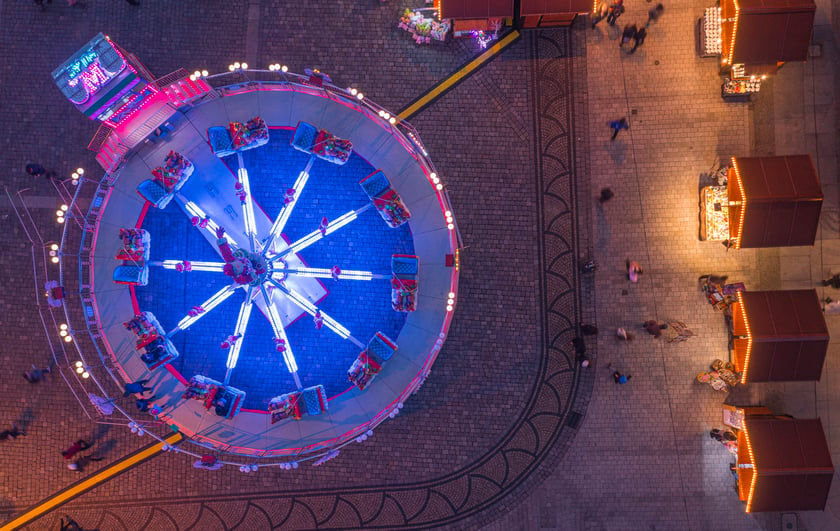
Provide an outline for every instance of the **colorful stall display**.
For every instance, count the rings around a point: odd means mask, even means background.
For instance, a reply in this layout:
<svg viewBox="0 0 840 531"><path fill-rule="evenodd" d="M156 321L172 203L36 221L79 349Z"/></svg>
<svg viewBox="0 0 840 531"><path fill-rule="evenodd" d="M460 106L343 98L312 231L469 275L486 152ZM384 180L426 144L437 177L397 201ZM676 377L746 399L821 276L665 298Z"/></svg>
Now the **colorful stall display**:
<svg viewBox="0 0 840 531"><path fill-rule="evenodd" d="M170 151L164 161L163 165L152 170L153 179L145 180L138 185L137 192L157 208L165 208L176 194L185 184L194 171L194 165L182 155L174 151Z"/></svg>
<svg viewBox="0 0 840 531"><path fill-rule="evenodd" d="M321 385L311 387L274 397L269 403L268 409L271 419L272 424L287 418L292 418L296 420L300 420L304 414L312 416L326 412L328 408L328 401L324 387Z"/></svg>
<svg viewBox="0 0 840 531"><path fill-rule="evenodd" d="M735 366L731 363L716 359L711 365L711 371L703 372L699 373L696 378L698 382L708 384L717 391L727 392L739 382L739 376L735 370Z"/></svg>
<svg viewBox="0 0 840 531"><path fill-rule="evenodd" d="M410 213L402 201L399 195L391 186L390 182L381 170L378 170L362 180L359 184L370 198L382 217L390 227L395 228L406 222L410 217Z"/></svg>
<svg viewBox="0 0 840 531"><path fill-rule="evenodd" d="M381 371L384 363L391 358L398 348L396 344L381 332L377 332L370 340L366 349L361 352L348 371L348 378L350 382L358 386L360 390L364 390Z"/></svg>
<svg viewBox="0 0 840 531"><path fill-rule="evenodd" d="M267 144L269 139L268 127L263 119L259 117L255 117L245 123L235 122L230 122L227 127L217 126L208 128L208 139L213 153L220 157L228 156L238 152L258 147Z"/></svg>
<svg viewBox="0 0 840 531"><path fill-rule="evenodd" d="M301 121L296 126L294 135L290 144L297 150L315 155L323 160L339 165L343 165L348 161L352 151L352 143L348 140L339 138L324 130L320 130L311 124Z"/></svg>
<svg viewBox="0 0 840 531"><path fill-rule="evenodd" d="M406 8L401 17L398 27L410 33L417 44L430 44L432 40L439 41L444 41L451 28L451 21L444 19L439 21L434 18L435 9L431 8L414 9ZM425 16L424 12L430 12L434 16L432 17Z"/></svg>
<svg viewBox="0 0 840 531"><path fill-rule="evenodd" d="M185 392L181 398L199 400L203 402L206 410L213 408L215 414L220 417L231 418L238 414L240 410L245 397L245 392L230 386L226 386L219 382L202 375L195 375L191 379Z"/></svg>
<svg viewBox="0 0 840 531"><path fill-rule="evenodd" d="M419 257L411 255L392 255L392 306L394 310L401 312L412 312L416 310L416 304L419 270Z"/></svg>
<svg viewBox="0 0 840 531"><path fill-rule="evenodd" d="M148 266L146 262L149 256L150 236L148 232L140 229L126 229L120 228L119 236L123 243L123 249L117 252L116 259L123 262L114 269L113 278L114 283L145 286L148 282Z"/></svg>
<svg viewBox="0 0 840 531"><path fill-rule="evenodd" d="M701 213L700 217L701 221L701 230L700 239L710 241L726 241L729 237L729 214L727 190L725 186L709 186L703 188L701 192Z"/></svg>

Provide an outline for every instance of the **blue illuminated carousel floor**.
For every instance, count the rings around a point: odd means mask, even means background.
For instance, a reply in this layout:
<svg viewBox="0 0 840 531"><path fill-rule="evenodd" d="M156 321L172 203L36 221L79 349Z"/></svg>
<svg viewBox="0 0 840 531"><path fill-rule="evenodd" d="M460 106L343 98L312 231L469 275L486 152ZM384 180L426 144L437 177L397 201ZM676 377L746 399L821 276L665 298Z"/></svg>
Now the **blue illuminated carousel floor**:
<svg viewBox="0 0 840 531"><path fill-rule="evenodd" d="M318 306L349 330L353 336L364 343L379 330L396 339L405 322L406 315L393 311L390 302L390 262L392 254L414 254L413 240L408 225L390 229L374 209L370 208L348 225L300 252L300 256L310 267L361 270L387 275L388 279L364 281L322 279L328 293ZM349 211L364 207L370 200L357 183L376 169L354 153L343 167L317 159L312 166L308 183L285 230L286 239L293 241L315 230L323 217L332 220ZM342 392L350 386L345 373L361 349L326 328L316 329L310 316L305 315L285 329L300 370L299 376L304 387L322 384L330 397ZM244 408L265 409L270 398L296 388L294 383L273 343L270 325L255 306L231 384L247 392ZM176 334L172 339L182 356L172 364L187 378L199 373L223 381L228 350L221 349L220 342L233 332L244 291L239 291L186 331ZM282 205L283 192L292 185L309 160L309 156L290 147L292 129L271 129L269 144L243 153L254 199L270 218L275 218ZM172 330L192 306L198 305L230 281L221 273L195 272L183 273L152 266L148 286L136 289L140 310L153 312L167 330ZM165 210L150 209L142 226L152 234L151 261L170 259L222 261L214 247L190 223L186 216L173 201ZM224 159L230 168L236 168L235 156ZM221 190L233 197L233 190Z"/></svg>

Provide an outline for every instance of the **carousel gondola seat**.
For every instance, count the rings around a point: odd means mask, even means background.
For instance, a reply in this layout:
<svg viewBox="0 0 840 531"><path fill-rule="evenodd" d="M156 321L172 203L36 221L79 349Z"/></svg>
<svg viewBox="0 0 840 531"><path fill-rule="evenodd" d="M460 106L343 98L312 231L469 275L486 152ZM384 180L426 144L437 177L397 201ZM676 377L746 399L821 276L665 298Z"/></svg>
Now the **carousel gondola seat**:
<svg viewBox="0 0 840 531"><path fill-rule="evenodd" d="M122 284L129 284L133 285L146 286L148 282L148 267L144 265L143 266L131 265L122 265L114 269L113 278L114 282Z"/></svg>

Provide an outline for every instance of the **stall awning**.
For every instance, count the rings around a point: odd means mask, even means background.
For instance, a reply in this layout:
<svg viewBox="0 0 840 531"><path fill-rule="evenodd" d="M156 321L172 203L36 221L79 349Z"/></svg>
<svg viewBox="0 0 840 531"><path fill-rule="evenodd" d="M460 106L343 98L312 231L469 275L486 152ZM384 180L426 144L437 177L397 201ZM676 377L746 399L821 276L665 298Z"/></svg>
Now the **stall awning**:
<svg viewBox="0 0 840 531"><path fill-rule="evenodd" d="M814 0L722 0L721 5L723 58L727 64L770 64L789 61L803 61L807 59L816 8Z"/></svg>
<svg viewBox="0 0 840 531"><path fill-rule="evenodd" d="M816 235L823 198L819 178L809 155L758 157L733 157L728 189L730 221L730 240L736 248L772 247L813 245Z"/></svg>
<svg viewBox="0 0 840 531"><path fill-rule="evenodd" d="M445 19L483 19L513 17L514 13L514 4L513 0L440 0L440 18Z"/></svg>
<svg viewBox="0 0 840 531"><path fill-rule="evenodd" d="M737 370L742 373L741 382L784 381L819 381L830 338L816 291L816 289L803 290L742 292L733 307L734 362Z"/></svg>
<svg viewBox="0 0 840 531"><path fill-rule="evenodd" d="M834 471L832 460L820 419L758 418L747 417L744 422L744 429L738 436L739 493L741 498L747 502L746 512L824 510Z"/></svg>
<svg viewBox="0 0 840 531"><path fill-rule="evenodd" d="M521 0L520 9L520 16L548 15L572 13L576 14L592 12L594 6L592 0Z"/></svg>

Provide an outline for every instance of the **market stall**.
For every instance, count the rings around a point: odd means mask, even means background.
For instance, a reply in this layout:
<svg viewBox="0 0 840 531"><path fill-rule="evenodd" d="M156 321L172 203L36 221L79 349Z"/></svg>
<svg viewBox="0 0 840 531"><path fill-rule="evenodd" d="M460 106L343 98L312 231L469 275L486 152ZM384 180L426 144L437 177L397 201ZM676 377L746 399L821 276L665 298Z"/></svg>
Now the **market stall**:
<svg viewBox="0 0 840 531"><path fill-rule="evenodd" d="M469 37L479 32L490 33L498 31L501 27L504 19L514 17L514 0L439 0L439 7L440 19L453 19L452 29L455 37Z"/></svg>
<svg viewBox="0 0 840 531"><path fill-rule="evenodd" d="M824 510L834 473L833 463L820 419L800 419L747 415L743 421L743 429L737 433L737 470L739 498L746 503L746 512Z"/></svg>
<svg viewBox="0 0 840 531"><path fill-rule="evenodd" d="M578 14L585 14L593 10L593 0L521 0L519 13L523 29L534 28L568 26L572 24Z"/></svg>
<svg viewBox="0 0 840 531"><path fill-rule="evenodd" d="M763 0L721 0L719 7L707 8L701 21L701 56L721 55L722 72L729 76L722 86L723 97L745 95L759 91L761 80L775 73L784 62L807 60L816 7L812 0L782 0L771 2Z"/></svg>
<svg viewBox="0 0 840 531"><path fill-rule="evenodd" d="M767 157L733 157L728 177L728 189L729 241L731 246L738 248L772 247L813 245L819 221L823 197L819 178L809 155L792 155Z"/></svg>
<svg viewBox="0 0 840 531"><path fill-rule="evenodd" d="M816 290L803 290L740 292L732 310L732 361L741 376L741 383L776 381L819 381L830 338Z"/></svg>

